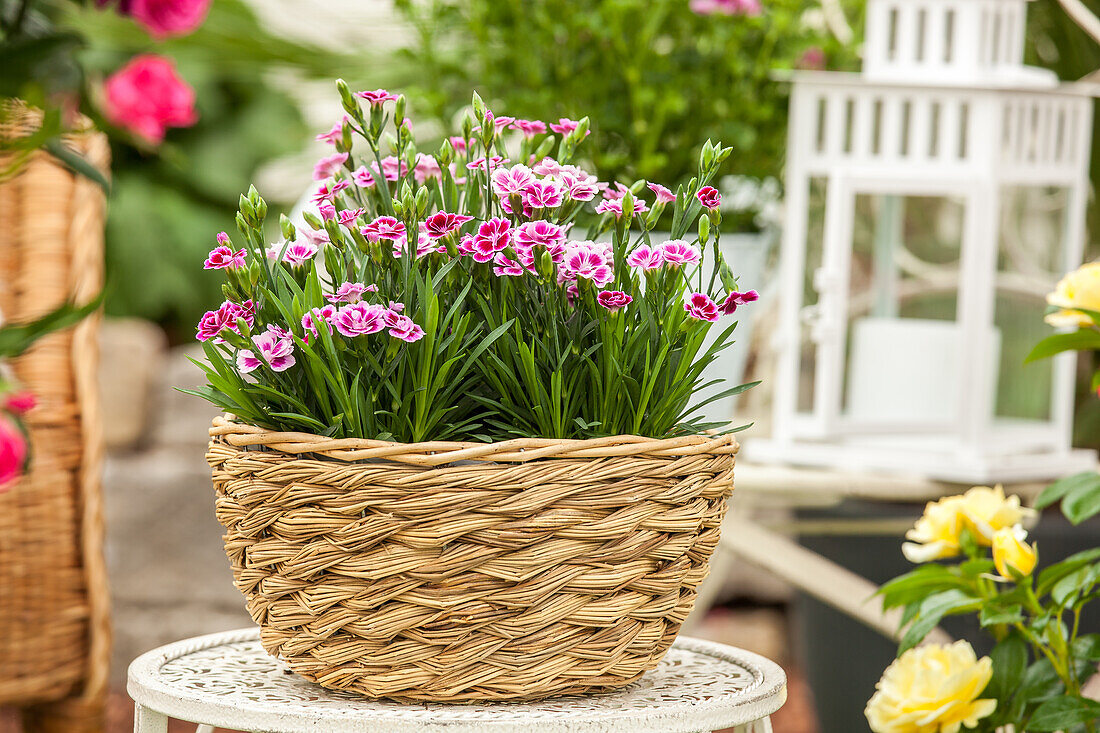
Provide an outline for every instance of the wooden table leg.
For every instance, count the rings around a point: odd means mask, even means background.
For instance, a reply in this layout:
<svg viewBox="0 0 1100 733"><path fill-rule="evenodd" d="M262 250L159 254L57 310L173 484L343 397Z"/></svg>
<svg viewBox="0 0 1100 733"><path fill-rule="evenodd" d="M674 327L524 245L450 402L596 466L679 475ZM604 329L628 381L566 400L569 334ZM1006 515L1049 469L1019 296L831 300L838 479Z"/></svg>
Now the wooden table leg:
<svg viewBox="0 0 1100 733"><path fill-rule="evenodd" d="M766 718L733 728L733 733L773 733L770 721L770 716Z"/></svg>
<svg viewBox="0 0 1100 733"><path fill-rule="evenodd" d="M168 719L166 715L152 710L136 704L135 706L134 729L134 733L167 733Z"/></svg>

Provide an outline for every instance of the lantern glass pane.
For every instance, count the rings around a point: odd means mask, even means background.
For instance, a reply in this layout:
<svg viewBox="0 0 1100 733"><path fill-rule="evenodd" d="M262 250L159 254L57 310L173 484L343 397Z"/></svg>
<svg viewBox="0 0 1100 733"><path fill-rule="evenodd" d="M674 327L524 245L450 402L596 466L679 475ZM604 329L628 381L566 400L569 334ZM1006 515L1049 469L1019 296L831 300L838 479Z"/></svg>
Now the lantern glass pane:
<svg viewBox="0 0 1100 733"><path fill-rule="evenodd" d="M855 197L852 250L849 277L849 300L842 414L850 429L874 430L886 426L904 431L941 430L957 421L959 405L957 397L961 376L959 327L956 323L965 204L961 198L949 196L862 194Z"/></svg>
<svg viewBox="0 0 1100 733"><path fill-rule="evenodd" d="M800 317L800 338L797 410L801 413L811 413L814 406L814 387L817 362L817 348L813 332L813 324L818 303L818 294L814 282L815 273L821 268L823 260L825 205L828 183L827 179L820 177L812 177L809 183L807 231Z"/></svg>
<svg viewBox="0 0 1100 733"><path fill-rule="evenodd" d="M1037 341L1050 334L1050 328L1043 320L1046 307L1045 296L1054 286L1065 268L1067 208L1069 192L1068 188L1047 186L1006 186L1001 191L1001 219L997 256L996 295L994 320L1001 342L998 385L994 416L1008 421L1031 420L1047 421L1051 419L1053 383L1053 361L1045 360L1022 366L1027 354Z"/></svg>

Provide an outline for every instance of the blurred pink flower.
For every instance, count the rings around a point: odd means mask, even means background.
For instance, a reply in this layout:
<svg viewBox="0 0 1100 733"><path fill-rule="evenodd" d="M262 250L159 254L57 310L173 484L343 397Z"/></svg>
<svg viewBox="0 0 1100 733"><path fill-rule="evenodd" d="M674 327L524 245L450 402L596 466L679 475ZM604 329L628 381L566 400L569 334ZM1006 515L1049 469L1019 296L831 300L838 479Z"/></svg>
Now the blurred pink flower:
<svg viewBox="0 0 1100 733"><path fill-rule="evenodd" d="M516 119L513 124L514 128L522 132L525 137L530 139L540 134L546 133L547 129L546 123L541 121L536 120Z"/></svg>
<svg viewBox="0 0 1100 733"><path fill-rule="evenodd" d="M313 173L313 179L318 181L328 179L343 168L344 163L349 157L349 153L337 153L332 155L321 158L315 165Z"/></svg>
<svg viewBox="0 0 1100 733"><path fill-rule="evenodd" d="M605 213L613 213L617 218L623 216L622 199L619 199L606 199L597 204L595 211L600 214ZM645 202L640 199L634 199L633 206L633 213L643 213L649 210Z"/></svg>
<svg viewBox="0 0 1100 733"><path fill-rule="evenodd" d="M551 123L549 126L552 131L564 135L571 133L579 126L579 122L577 121L566 118L560 118L557 123ZM587 130L585 137L590 134L592 130Z"/></svg>
<svg viewBox="0 0 1100 733"><path fill-rule="evenodd" d="M161 56L148 54L136 56L107 78L104 85L104 112L110 122L126 129L154 144L158 144L163 141L167 128L192 126L198 120L193 89L178 75L172 60Z"/></svg>
<svg viewBox="0 0 1100 733"><path fill-rule="evenodd" d="M161 40L171 37L189 34L198 28L204 21L213 0L122 0L119 4L120 12L130 15L139 24L155 39Z"/></svg>
<svg viewBox="0 0 1100 733"><path fill-rule="evenodd" d="M323 201L318 206L318 211L323 221L326 221L335 219L337 215L337 211L334 204L329 201Z"/></svg>
<svg viewBox="0 0 1100 733"><path fill-rule="evenodd" d="M243 373L249 373L261 366L265 361L275 373L287 370L297 362L293 355L294 347L293 339L287 331L276 326L269 325L263 333L253 336L252 341L263 360L256 356L253 350L242 349L237 355L237 367Z"/></svg>
<svg viewBox="0 0 1100 733"><path fill-rule="evenodd" d="M365 166L360 166L352 172L352 179L359 188L369 188L374 186L375 182L371 172L369 172Z"/></svg>
<svg viewBox="0 0 1100 733"><path fill-rule="evenodd" d="M21 415L33 409L37 404L37 400L34 394L26 389L20 391L12 392L5 396L4 401L4 408L9 411Z"/></svg>
<svg viewBox="0 0 1100 733"><path fill-rule="evenodd" d="M696 292L691 294L684 303L684 308L692 318L712 322L717 321L719 317L719 309L712 299L703 293Z"/></svg>
<svg viewBox="0 0 1100 733"><path fill-rule="evenodd" d="M460 136L452 136L448 138L454 151L459 154L465 153L467 149L467 145L465 139Z"/></svg>
<svg viewBox="0 0 1100 733"><path fill-rule="evenodd" d="M25 435L14 420L7 416L0 416L0 493L9 490L14 480L22 474L27 458L28 449Z"/></svg>
<svg viewBox="0 0 1100 733"><path fill-rule="evenodd" d="M750 16L759 16L762 12L762 6L760 0L690 0L689 7L692 11L700 15L710 15L716 13L731 16L735 15Z"/></svg>
<svg viewBox="0 0 1100 733"><path fill-rule="evenodd" d="M345 115L343 118L335 123L329 132L318 134L315 139L320 142L324 142L335 145L336 142L342 139L342 132L343 124L349 120Z"/></svg>
<svg viewBox="0 0 1100 733"><path fill-rule="evenodd" d="M434 156L425 154L417 155L416 163L413 171L415 180L420 184L424 184L429 179L441 179L441 168L438 162Z"/></svg>
<svg viewBox="0 0 1100 733"><path fill-rule="evenodd" d="M487 168L491 172L500 167L507 164L510 161L500 156L493 156L486 161L486 157L482 156L467 163L466 168L473 171L485 171Z"/></svg>
<svg viewBox="0 0 1100 733"><path fill-rule="evenodd" d="M350 183L346 180L333 181L331 185L326 183L320 186L312 199L314 203L320 203L323 201L333 201L336 194L350 186Z"/></svg>
<svg viewBox="0 0 1100 733"><path fill-rule="evenodd" d="M825 51L821 48L816 46L807 49L803 52L796 62L796 67L801 69L812 70L821 70L825 69L827 61Z"/></svg>

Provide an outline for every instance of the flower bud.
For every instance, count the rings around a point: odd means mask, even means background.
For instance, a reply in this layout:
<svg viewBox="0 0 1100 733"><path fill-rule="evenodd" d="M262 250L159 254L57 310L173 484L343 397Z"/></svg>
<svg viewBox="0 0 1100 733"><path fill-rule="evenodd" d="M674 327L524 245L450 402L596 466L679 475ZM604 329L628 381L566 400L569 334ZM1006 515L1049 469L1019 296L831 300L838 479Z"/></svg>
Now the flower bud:
<svg viewBox="0 0 1100 733"><path fill-rule="evenodd" d="M442 168L445 168L451 164L454 160L454 149L449 139L445 139L438 151L437 156Z"/></svg>
<svg viewBox="0 0 1100 733"><path fill-rule="evenodd" d="M464 140L468 142L472 138L474 122L473 118L468 113L464 117L462 127L462 136Z"/></svg>
<svg viewBox="0 0 1100 733"><path fill-rule="evenodd" d="M397 127L400 128L405 119L406 105L407 104L405 94L400 94L397 99L394 106L394 122Z"/></svg>
<svg viewBox="0 0 1100 733"><path fill-rule="evenodd" d="M631 190L628 189L624 194L621 201L622 209L622 219L629 227L629 224L634 215L634 196Z"/></svg>
<svg viewBox="0 0 1100 733"><path fill-rule="evenodd" d="M534 157L536 161L540 161L545 158L551 155L555 144L555 140L551 135L542 141L534 153Z"/></svg>
<svg viewBox="0 0 1100 733"><path fill-rule="evenodd" d="M419 216L422 216L426 213L429 201L429 191L427 187L422 187L417 191L415 200L416 204L416 209Z"/></svg>
<svg viewBox="0 0 1100 733"><path fill-rule="evenodd" d="M700 155L700 170L704 172L710 171L714 161L714 148L709 138L703 145Z"/></svg>
<svg viewBox="0 0 1100 733"><path fill-rule="evenodd" d="M475 117L479 120L484 120L487 109L485 103L476 91L472 95L472 106Z"/></svg>
<svg viewBox="0 0 1100 733"><path fill-rule="evenodd" d="M392 204L396 217L403 220L405 213L405 208L402 202L397 198L392 199Z"/></svg>
<svg viewBox="0 0 1100 733"><path fill-rule="evenodd" d="M280 227L283 238L292 242L296 240L297 234L297 230L289 218L284 214L280 214Z"/></svg>
<svg viewBox="0 0 1100 733"><path fill-rule="evenodd" d="M238 212L235 218L236 224L239 232L247 238L251 230L243 214Z"/></svg>
<svg viewBox="0 0 1100 733"><path fill-rule="evenodd" d="M255 211L253 205L245 195L241 194L239 198L239 210L241 214L243 214L245 221L251 223L251 220L255 218Z"/></svg>
<svg viewBox="0 0 1100 733"><path fill-rule="evenodd" d="M319 230L323 228L323 224L320 218L314 213L307 211L303 211L302 214L303 218L308 225L315 231Z"/></svg>
<svg viewBox="0 0 1100 733"><path fill-rule="evenodd" d="M709 241L710 229L710 220L706 214L701 214L698 221L698 230L699 242L701 247L705 246Z"/></svg>
<svg viewBox="0 0 1100 733"><path fill-rule="evenodd" d="M268 207L264 199L257 197L258 201L255 204L255 212L258 224L263 222L266 218Z"/></svg>
<svg viewBox="0 0 1100 733"><path fill-rule="evenodd" d="M346 82L342 79L337 79L336 84L341 100L344 109L353 119L362 124L363 120L362 112L358 102L351 92Z"/></svg>

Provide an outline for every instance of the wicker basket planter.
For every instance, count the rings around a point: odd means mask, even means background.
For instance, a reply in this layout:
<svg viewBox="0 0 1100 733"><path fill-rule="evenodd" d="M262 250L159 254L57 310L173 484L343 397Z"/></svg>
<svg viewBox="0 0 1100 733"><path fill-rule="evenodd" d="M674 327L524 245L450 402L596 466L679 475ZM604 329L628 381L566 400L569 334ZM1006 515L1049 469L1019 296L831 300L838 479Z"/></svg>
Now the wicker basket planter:
<svg viewBox="0 0 1100 733"><path fill-rule="evenodd" d="M90 317L75 328L46 336L11 365L16 378L37 397L38 406L26 416L33 456L29 472L0 496L0 705L23 707L27 731L63 731L70 733L102 730L110 651L109 600L102 546L102 506L100 478L103 451L96 375L98 318ZM45 153L36 150L13 178L0 183L0 312L7 322L35 319L69 299L86 302L102 289L104 194L96 184L69 171ZM70 136L66 142L104 172L108 168L109 146L105 135L92 131ZM21 137L39 126L39 114L17 106L7 125L0 126L0 138ZM12 154L0 154L0 169L12 164Z"/></svg>
<svg viewBox="0 0 1100 733"><path fill-rule="evenodd" d="M207 458L213 470L217 517L226 529L225 545L237 585L260 629L263 646L302 676L330 688L407 701L516 700L611 689L628 684L658 664L691 609L697 585L705 577L730 494L737 443L730 437L696 436L659 440L631 436L580 441L522 439L493 444L436 443L402 444L365 440L337 440L301 433L275 433L220 417L214 421Z"/></svg>

